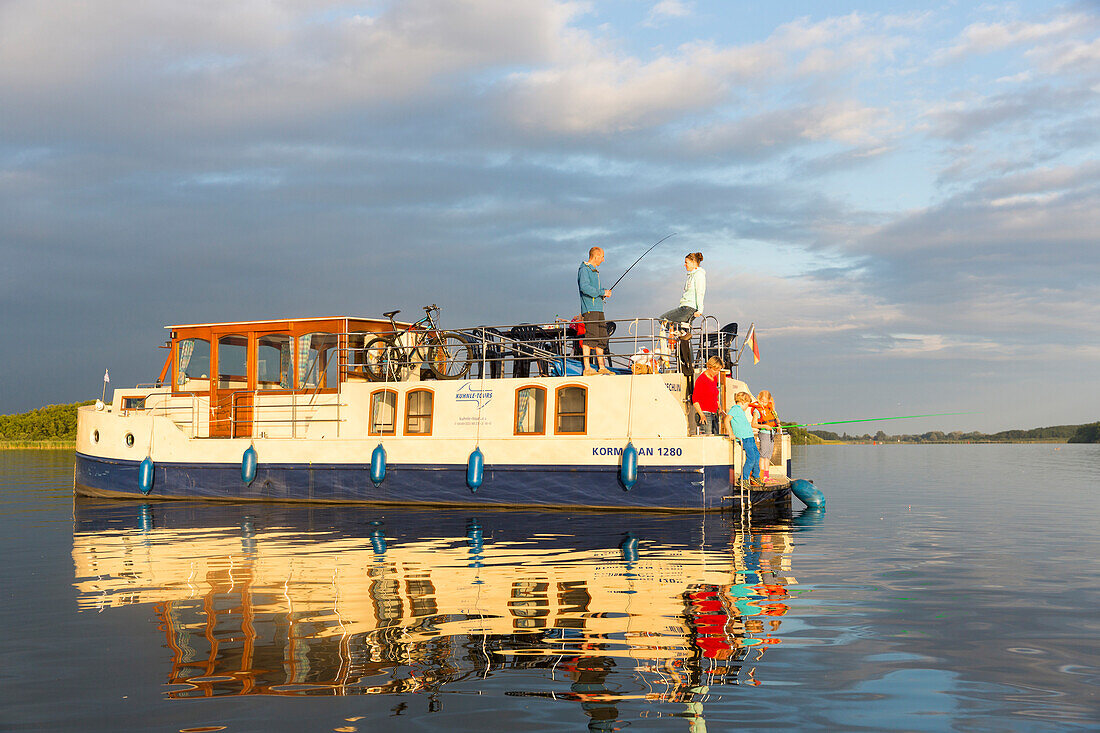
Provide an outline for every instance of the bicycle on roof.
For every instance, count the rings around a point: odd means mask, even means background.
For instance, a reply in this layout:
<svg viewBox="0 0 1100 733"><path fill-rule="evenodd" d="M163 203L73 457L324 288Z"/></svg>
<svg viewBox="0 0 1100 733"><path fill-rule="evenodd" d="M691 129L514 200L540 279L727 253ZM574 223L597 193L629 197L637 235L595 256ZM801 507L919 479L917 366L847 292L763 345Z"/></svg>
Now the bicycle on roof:
<svg viewBox="0 0 1100 733"><path fill-rule="evenodd" d="M426 366L437 379L459 379L469 372L472 362L472 344L466 336L457 332L440 330L435 317L440 313L439 305L424 306L425 316L409 326L402 328L394 321L399 309L382 314L390 320L393 331L369 340L363 349L362 364L367 377L373 381L402 381L415 369Z"/></svg>

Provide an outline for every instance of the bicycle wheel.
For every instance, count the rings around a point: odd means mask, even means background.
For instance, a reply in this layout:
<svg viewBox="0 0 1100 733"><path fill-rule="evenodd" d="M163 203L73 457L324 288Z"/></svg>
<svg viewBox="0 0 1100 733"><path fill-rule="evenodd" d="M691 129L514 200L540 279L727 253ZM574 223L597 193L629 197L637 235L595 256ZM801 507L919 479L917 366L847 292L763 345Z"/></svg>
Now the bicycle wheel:
<svg viewBox="0 0 1100 733"><path fill-rule="evenodd" d="M470 371L473 356L472 343L462 334L455 332L438 332L428 337L428 364L431 371L438 379L460 379Z"/></svg>
<svg viewBox="0 0 1100 733"><path fill-rule="evenodd" d="M393 341L383 337L376 337L368 342L363 350L364 370L371 381L396 381L397 367L396 359L397 355Z"/></svg>

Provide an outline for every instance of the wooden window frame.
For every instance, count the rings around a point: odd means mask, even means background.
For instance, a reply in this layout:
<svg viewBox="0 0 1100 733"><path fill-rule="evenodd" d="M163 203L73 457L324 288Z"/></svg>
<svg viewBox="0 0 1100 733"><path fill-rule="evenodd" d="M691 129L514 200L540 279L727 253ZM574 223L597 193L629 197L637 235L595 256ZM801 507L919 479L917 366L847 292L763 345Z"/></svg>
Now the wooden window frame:
<svg viewBox="0 0 1100 733"><path fill-rule="evenodd" d="M548 400L548 391L545 386L537 384L529 384L518 387L515 392L513 419L513 436L546 436L546 404ZM519 398L520 392L527 389L535 389L539 390L543 393L544 403L544 409L542 425L540 431L526 432L519 432L517 421L518 420Z"/></svg>
<svg viewBox="0 0 1100 733"><path fill-rule="evenodd" d="M588 387L582 384L569 384L560 386L555 389L554 435L587 435L588 420L587 420L589 404L587 392L588 392ZM584 403L585 407L583 412L584 418L585 430L577 432L559 430L560 406L560 394L564 389L577 388L583 390L585 402Z"/></svg>
<svg viewBox="0 0 1100 733"><path fill-rule="evenodd" d="M399 413L398 408L399 399L397 390L384 388L372 391L369 398L368 409L368 435L373 436L397 436L396 423L396 417ZM375 403L374 396L381 393L389 393L394 395L394 421L393 430L390 432L374 430L375 421L374 419Z"/></svg>
<svg viewBox="0 0 1100 733"><path fill-rule="evenodd" d="M248 391L253 389L254 357L252 346L254 340L246 329L237 331L218 332L212 333L211 344L211 365L210 374L212 382L212 389L216 388L219 391ZM230 385L222 388L221 340L231 338L242 338L245 358L244 374L226 374L227 381L244 380L244 386ZM238 344L226 344L226 346L238 346Z"/></svg>
<svg viewBox="0 0 1100 733"><path fill-rule="evenodd" d="M407 436L428 437L432 436L434 429L434 418L435 394L433 389L423 387L419 387L407 391L405 394L405 405L403 427L403 435ZM431 409L428 415L430 429L426 432L409 432L408 428L410 413L411 401L410 397L416 393L426 393L431 395Z"/></svg>
<svg viewBox="0 0 1100 733"><path fill-rule="evenodd" d="M294 383L296 376L296 367L294 354L295 344L295 337L287 330L269 332L255 332L255 389L257 395L291 394L295 392ZM284 388L280 386L273 388L262 388L261 384L272 384L272 381L261 382L259 376L260 342L263 338L273 336L286 337L290 345L290 361L289 388ZM278 381L273 383L279 385Z"/></svg>
<svg viewBox="0 0 1100 733"><path fill-rule="evenodd" d="M343 368L342 364L346 337L339 331L316 330L321 326L308 328L297 328L290 331L293 343L292 383L294 391L300 394L334 394L339 392L339 384L344 381ZM299 360L308 357L308 345L305 355L301 354L299 338L313 335L334 336L337 340L336 346L331 347L337 362L336 371L336 385L320 387L310 387L298 384L298 366ZM318 376L327 375L328 363L326 363L325 371L319 371Z"/></svg>
<svg viewBox="0 0 1100 733"><path fill-rule="evenodd" d="M192 335L177 337L172 340L171 393L173 397L197 395L209 395L212 381L209 377L213 364L213 347L211 335L207 333L202 335ZM181 342L188 339L193 339L206 342L207 346L208 371L207 386L206 390L193 390L183 389L177 382L179 378L179 356L178 352Z"/></svg>

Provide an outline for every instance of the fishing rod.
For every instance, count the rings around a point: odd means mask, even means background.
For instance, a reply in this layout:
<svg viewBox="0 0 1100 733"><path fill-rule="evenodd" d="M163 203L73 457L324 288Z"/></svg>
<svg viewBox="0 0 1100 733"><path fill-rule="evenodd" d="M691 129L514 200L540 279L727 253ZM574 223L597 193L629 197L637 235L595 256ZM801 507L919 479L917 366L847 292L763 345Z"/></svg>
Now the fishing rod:
<svg viewBox="0 0 1100 733"><path fill-rule="evenodd" d="M852 423L904 419L910 419L937 416L950 416L955 415L974 414L969 412L952 412L950 413L938 413L909 416L900 416L833 421L808 424L786 424L782 427L796 427L803 428L817 426Z"/></svg>
<svg viewBox="0 0 1100 733"><path fill-rule="evenodd" d="M666 236L647 249L615 282L608 290L610 292L637 263L648 253L657 246L666 240L671 237L676 236L676 232Z"/></svg>

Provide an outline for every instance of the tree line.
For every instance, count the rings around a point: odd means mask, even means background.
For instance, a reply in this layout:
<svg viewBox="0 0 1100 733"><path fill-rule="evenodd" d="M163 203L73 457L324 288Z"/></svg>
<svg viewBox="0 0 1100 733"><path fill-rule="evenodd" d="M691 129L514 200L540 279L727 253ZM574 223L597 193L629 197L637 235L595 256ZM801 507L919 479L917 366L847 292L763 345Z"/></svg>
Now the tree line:
<svg viewBox="0 0 1100 733"><path fill-rule="evenodd" d="M77 426L77 407L93 403L91 401L59 405L52 405L18 414L0 415L0 440L67 440L75 439Z"/></svg>
<svg viewBox="0 0 1100 733"><path fill-rule="evenodd" d="M1100 442L1100 422L1080 425L1063 425L1035 428L1027 430L1017 429L1001 431L991 434L974 431L969 432L955 431L948 432L938 431L931 431L920 434L888 434L881 430L874 434L852 435L822 430L814 430L809 432L825 441L853 442L914 443L1014 442L1029 441L1049 441L1079 443L1091 443Z"/></svg>

